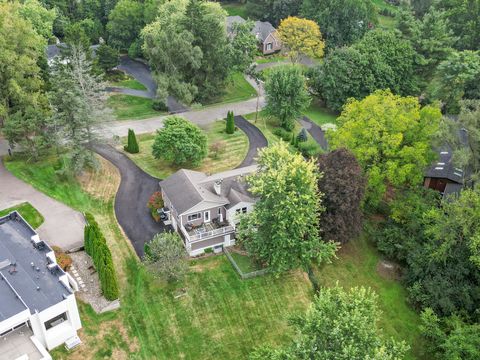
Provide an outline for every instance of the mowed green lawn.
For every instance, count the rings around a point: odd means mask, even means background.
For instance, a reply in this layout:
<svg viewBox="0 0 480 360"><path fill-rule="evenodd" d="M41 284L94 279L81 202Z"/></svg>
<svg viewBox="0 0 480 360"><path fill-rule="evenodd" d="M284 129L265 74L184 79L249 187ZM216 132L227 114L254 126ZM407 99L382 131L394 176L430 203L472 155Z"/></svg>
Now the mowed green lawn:
<svg viewBox="0 0 480 360"><path fill-rule="evenodd" d="M218 97L213 99L204 105L212 105L221 104L244 101L254 97L257 95L256 91L253 87L245 78L243 74L238 72L233 72L229 77L226 82L226 86L222 92L222 95Z"/></svg>
<svg viewBox="0 0 480 360"><path fill-rule="evenodd" d="M107 106L113 110L114 116L117 120L130 120L143 119L162 115L166 112L155 111L152 106L154 104L152 99L122 94L112 94L107 101Z"/></svg>
<svg viewBox="0 0 480 360"><path fill-rule="evenodd" d="M122 310L131 333L139 339L139 350L137 356L142 359L246 359L248 355L257 345L286 345L294 335L287 323L288 316L304 312L312 300L312 289L308 280L299 272L284 275L277 278L268 275L247 280L241 280L225 256L216 256L194 261L185 280L175 285L165 285L155 280L133 260L128 261L129 286L122 301ZM185 289L186 295L175 299L180 289Z"/></svg>
<svg viewBox="0 0 480 360"><path fill-rule="evenodd" d="M325 108L316 103L311 103L310 107L303 113L308 117L315 123L320 126L327 123L336 124L337 115L328 109Z"/></svg>
<svg viewBox="0 0 480 360"><path fill-rule="evenodd" d="M325 265L316 271L317 277L320 281L320 285L328 287L333 286L337 283L341 286L347 288L359 286L369 287L375 291L378 296L379 307L383 311L379 325L382 330L381 333L386 336L405 341L411 348L407 359L430 359L422 354L423 344L421 340L419 327L420 323L420 317L407 303L405 288L396 280L382 277L377 270L381 257L374 245L369 242L365 235L346 244L338 253L338 259L334 260L332 264Z"/></svg>
<svg viewBox="0 0 480 360"><path fill-rule="evenodd" d="M44 218L40 212L36 209L28 202L24 202L17 205L6 209L0 210L0 217L4 216L8 214L13 211L17 211L31 226L32 228L36 229L44 222Z"/></svg>
<svg viewBox="0 0 480 360"><path fill-rule="evenodd" d="M224 152L218 155L218 158L214 158L211 150L200 166L192 169L193 170L201 171L211 173L215 173L235 168L242 162L246 155L248 150L248 138L241 130L237 130L235 133L230 135L225 133L225 121L218 121L209 125L204 129L208 140L208 146L218 141L222 141L226 144L226 148ZM170 175L181 168L191 168L187 166L177 166L161 159L155 159L152 154L152 146L154 142L155 134L146 134L137 136L141 153L135 154L124 153L128 156L141 168L146 172L153 176L163 179Z"/></svg>
<svg viewBox="0 0 480 360"><path fill-rule="evenodd" d="M127 88L131 89L140 90L147 90L145 86L143 84L136 80L132 78L128 78L130 79L122 80L117 82L113 82L111 86Z"/></svg>
<svg viewBox="0 0 480 360"><path fill-rule="evenodd" d="M246 5L236 2L230 2L228 3L222 3L222 8L224 8L227 12L228 16L241 16L242 18L247 19L248 17L246 9Z"/></svg>

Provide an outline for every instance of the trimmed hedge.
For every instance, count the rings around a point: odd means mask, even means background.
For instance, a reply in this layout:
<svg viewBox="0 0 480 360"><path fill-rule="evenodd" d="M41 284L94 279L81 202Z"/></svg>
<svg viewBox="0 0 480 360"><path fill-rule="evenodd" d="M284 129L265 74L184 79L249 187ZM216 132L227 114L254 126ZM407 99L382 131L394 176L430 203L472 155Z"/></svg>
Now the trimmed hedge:
<svg viewBox="0 0 480 360"><path fill-rule="evenodd" d="M87 254L91 256L92 259L99 276L102 292L107 300L116 300L119 296L119 291L117 279L110 250L102 233L98 224L95 220L92 214L86 212L85 216L87 223L84 229L84 247Z"/></svg>

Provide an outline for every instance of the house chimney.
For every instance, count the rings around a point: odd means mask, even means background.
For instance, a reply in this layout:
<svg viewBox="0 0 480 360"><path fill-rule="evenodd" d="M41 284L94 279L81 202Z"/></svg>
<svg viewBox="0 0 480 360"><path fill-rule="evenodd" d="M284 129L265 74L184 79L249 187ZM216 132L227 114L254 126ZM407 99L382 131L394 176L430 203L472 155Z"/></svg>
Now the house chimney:
<svg viewBox="0 0 480 360"><path fill-rule="evenodd" d="M215 181L214 184L214 190L217 195L221 195L221 187L222 179Z"/></svg>

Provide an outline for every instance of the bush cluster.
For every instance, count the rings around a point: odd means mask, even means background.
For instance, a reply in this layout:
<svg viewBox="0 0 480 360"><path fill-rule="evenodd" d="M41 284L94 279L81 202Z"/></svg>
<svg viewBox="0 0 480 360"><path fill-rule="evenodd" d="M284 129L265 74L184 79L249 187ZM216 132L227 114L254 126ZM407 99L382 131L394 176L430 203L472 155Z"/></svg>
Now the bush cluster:
<svg viewBox="0 0 480 360"><path fill-rule="evenodd" d="M92 259L99 276L102 292L104 296L107 300L113 300L119 298L119 290L116 275L113 264L112 256L110 250L107 245L106 240L92 214L85 214L87 224L84 229L84 247L87 254L91 256Z"/></svg>

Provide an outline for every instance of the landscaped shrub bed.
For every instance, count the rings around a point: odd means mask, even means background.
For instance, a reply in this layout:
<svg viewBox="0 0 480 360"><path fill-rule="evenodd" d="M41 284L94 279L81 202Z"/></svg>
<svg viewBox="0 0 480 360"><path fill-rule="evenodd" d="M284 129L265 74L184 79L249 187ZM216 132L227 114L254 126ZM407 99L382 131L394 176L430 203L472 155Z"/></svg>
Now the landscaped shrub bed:
<svg viewBox="0 0 480 360"><path fill-rule="evenodd" d="M102 291L103 294L107 300L116 300L119 296L119 291L117 279L110 250L102 233L98 224L95 220L92 214L86 212L85 216L87 223L84 230L84 247L87 254L91 256L95 267L98 273Z"/></svg>

